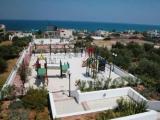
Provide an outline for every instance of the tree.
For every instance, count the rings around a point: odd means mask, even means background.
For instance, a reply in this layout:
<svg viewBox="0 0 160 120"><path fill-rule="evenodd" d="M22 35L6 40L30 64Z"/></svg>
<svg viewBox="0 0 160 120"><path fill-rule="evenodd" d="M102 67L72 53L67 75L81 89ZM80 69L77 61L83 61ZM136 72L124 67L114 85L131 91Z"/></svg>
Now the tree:
<svg viewBox="0 0 160 120"><path fill-rule="evenodd" d="M144 51L142 46L138 45L137 43L131 42L127 45L127 49L132 51L134 57L136 58L143 54Z"/></svg>
<svg viewBox="0 0 160 120"><path fill-rule="evenodd" d="M114 63L115 64L120 67L124 69L128 69L128 67L129 67L131 63L131 60L132 56L131 58L132 54L131 52L124 49L125 50L120 50L118 54L118 52L115 53L117 53L117 57L115 58Z"/></svg>
<svg viewBox="0 0 160 120"><path fill-rule="evenodd" d="M112 45L112 48L116 48L121 49L125 48L125 47L122 43L118 42L114 45Z"/></svg>
<svg viewBox="0 0 160 120"><path fill-rule="evenodd" d="M89 35L85 38L86 40L87 41L92 42L93 40L93 38Z"/></svg>
<svg viewBox="0 0 160 120"><path fill-rule="evenodd" d="M0 73L2 73L6 70L7 66L7 64L5 60L1 58L0 59Z"/></svg>
<svg viewBox="0 0 160 120"><path fill-rule="evenodd" d="M146 59L142 59L139 63L138 67L136 71L137 71L137 74L144 75L146 75L153 78L158 79L159 79L160 73L160 67L157 63L150 61Z"/></svg>
<svg viewBox="0 0 160 120"><path fill-rule="evenodd" d="M145 43L144 43L143 47L144 45L144 50L147 51L149 51L155 47L151 44Z"/></svg>
<svg viewBox="0 0 160 120"><path fill-rule="evenodd" d="M24 89L24 85L27 80L27 76L29 73L28 74L29 71L27 67L26 67L24 63L23 62L19 69L19 73L23 86ZM22 95L23 93L23 88L22 90Z"/></svg>

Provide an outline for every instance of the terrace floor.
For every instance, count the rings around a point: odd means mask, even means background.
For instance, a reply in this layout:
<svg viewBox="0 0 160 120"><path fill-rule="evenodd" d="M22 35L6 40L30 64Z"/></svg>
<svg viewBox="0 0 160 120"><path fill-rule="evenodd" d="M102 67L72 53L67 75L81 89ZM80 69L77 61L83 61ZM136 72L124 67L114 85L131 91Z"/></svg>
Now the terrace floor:
<svg viewBox="0 0 160 120"><path fill-rule="evenodd" d="M52 52L51 56L48 54L43 54L44 57L46 57L48 62L47 63L57 66L59 66L59 62L61 59L62 63L67 63L67 61L70 65L70 68L69 68L71 75L71 90L75 90L76 89L75 82L78 80L87 80L85 81L91 80L93 81L94 79L90 77L86 77L85 75L86 71L86 67L82 67L82 62L86 57L84 53L82 56L79 54L76 55L76 57L73 53L69 53L65 55L64 53L60 53L54 54ZM66 73L66 77L62 78L60 76L60 70L56 68L48 68L48 73L47 71L48 77L48 84L47 88L49 92L52 92L64 90L68 90L69 82L68 76ZM36 79L37 73L36 73L34 64L35 64L37 59L40 54L35 54L37 55L32 55L29 67L31 68L31 75L29 76L29 80L25 85L28 89L28 87L32 87L36 88L41 87L44 85L44 81L40 80L41 79ZM106 79L109 75L109 70L110 69L106 68L105 72L102 72L98 73L99 78L104 78ZM118 75L113 72L111 72L111 78L114 79L119 77L119 75Z"/></svg>
<svg viewBox="0 0 160 120"><path fill-rule="evenodd" d="M78 104L74 98L70 97L68 97L68 92L66 91L61 92L60 90L60 92L56 92L52 94L54 98L54 101L56 109L57 116L60 117L71 115L75 113L79 113L84 112L97 110L101 111L114 108L117 106L117 99L120 99L120 97L116 97L107 99L102 99L90 101L86 101L79 104ZM131 99L127 96L121 96L125 99Z"/></svg>

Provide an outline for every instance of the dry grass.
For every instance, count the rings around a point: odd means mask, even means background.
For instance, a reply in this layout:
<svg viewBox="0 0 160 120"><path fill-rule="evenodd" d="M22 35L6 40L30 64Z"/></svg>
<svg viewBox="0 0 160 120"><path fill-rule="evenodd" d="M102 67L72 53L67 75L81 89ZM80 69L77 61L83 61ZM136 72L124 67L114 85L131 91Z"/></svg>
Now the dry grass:
<svg viewBox="0 0 160 120"><path fill-rule="evenodd" d="M99 47L108 47L110 49L112 46L113 45L117 43L117 42L121 42L123 44L128 44L130 42L134 42L140 44L138 45L143 45L144 43L153 44L152 42L142 40L138 39L122 39L118 38L120 39L113 39L105 41L103 40L95 40L91 43Z"/></svg>
<svg viewBox="0 0 160 120"><path fill-rule="evenodd" d="M106 41L102 40L94 40L93 43L97 45L102 47L105 46L111 46L117 42L116 40L110 40Z"/></svg>
<svg viewBox="0 0 160 120"><path fill-rule="evenodd" d="M97 117L99 113L97 111L96 113L92 113L79 115L67 117L59 119L60 120L96 120Z"/></svg>
<svg viewBox="0 0 160 120"><path fill-rule="evenodd" d="M4 84L10 73L15 64L16 64L17 58L13 59L7 61L8 67L4 73L0 74L0 88L1 88L3 84Z"/></svg>
<svg viewBox="0 0 160 120"><path fill-rule="evenodd" d="M39 112L35 110L34 109L30 111L29 118L29 120L36 120L34 119L39 120L51 120L47 106L44 110L44 111Z"/></svg>
<svg viewBox="0 0 160 120"><path fill-rule="evenodd" d="M8 41L4 41L0 43L0 46L7 46L12 44L12 41L6 40Z"/></svg>

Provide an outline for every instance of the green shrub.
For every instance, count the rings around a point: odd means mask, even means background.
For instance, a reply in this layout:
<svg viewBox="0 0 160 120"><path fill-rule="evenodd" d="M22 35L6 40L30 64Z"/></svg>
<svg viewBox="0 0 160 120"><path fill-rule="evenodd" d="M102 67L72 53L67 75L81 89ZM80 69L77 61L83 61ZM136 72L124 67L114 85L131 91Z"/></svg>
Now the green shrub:
<svg viewBox="0 0 160 120"><path fill-rule="evenodd" d="M1 94L0 99L5 100L3 99L7 99L11 100L15 98L15 86L13 85L14 86L9 85L7 87L6 85L3 89L2 91L1 89Z"/></svg>
<svg viewBox="0 0 160 120"><path fill-rule="evenodd" d="M22 109L20 110L11 110L9 114L9 120L28 120L29 118L29 111L27 110Z"/></svg>
<svg viewBox="0 0 160 120"><path fill-rule="evenodd" d="M12 102L9 106L9 108L14 110L15 109L25 108L24 107L22 101L16 101Z"/></svg>
<svg viewBox="0 0 160 120"><path fill-rule="evenodd" d="M0 113L2 109L2 104L3 104L1 100L0 103Z"/></svg>
<svg viewBox="0 0 160 120"><path fill-rule="evenodd" d="M147 108L146 103L145 101L142 101L138 103L132 100L127 100L126 98L126 100L122 98L117 100L118 108L117 106L116 111L120 111L124 113L122 114L129 115L140 113L145 112Z"/></svg>
<svg viewBox="0 0 160 120"><path fill-rule="evenodd" d="M22 101L25 107L27 108L39 110L39 111L44 110L44 107L47 106L47 102L48 98L47 100L48 94L47 90L43 89L44 88L36 89L30 88L27 93L22 99Z"/></svg>
<svg viewBox="0 0 160 120"><path fill-rule="evenodd" d="M122 99L118 99L117 102L118 106L114 109L112 110L108 110L101 113L97 116L96 120L107 120L119 117L127 116L140 113L146 112L147 106L146 107L146 102L142 101L138 103L134 102L136 101L130 100L129 100L121 98Z"/></svg>

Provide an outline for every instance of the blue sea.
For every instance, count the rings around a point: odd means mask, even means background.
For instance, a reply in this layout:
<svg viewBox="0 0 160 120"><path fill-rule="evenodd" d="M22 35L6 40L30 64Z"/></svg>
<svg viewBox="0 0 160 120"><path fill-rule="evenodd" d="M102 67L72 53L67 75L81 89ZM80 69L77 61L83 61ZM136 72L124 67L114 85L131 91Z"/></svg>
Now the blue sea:
<svg viewBox="0 0 160 120"><path fill-rule="evenodd" d="M132 30L142 31L155 30L160 30L160 25L146 25L132 24L116 23L92 22L84 22L66 21L56 21L38 20L0 20L0 24L5 24L8 31L9 30L16 30L25 31L40 30L38 29L45 30L46 28L46 26L54 25L60 28L69 28L79 30L83 30L94 31L98 29L101 29L110 31L114 30L119 31L123 31L131 29Z"/></svg>

